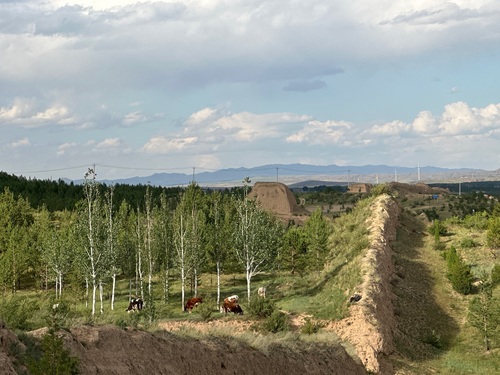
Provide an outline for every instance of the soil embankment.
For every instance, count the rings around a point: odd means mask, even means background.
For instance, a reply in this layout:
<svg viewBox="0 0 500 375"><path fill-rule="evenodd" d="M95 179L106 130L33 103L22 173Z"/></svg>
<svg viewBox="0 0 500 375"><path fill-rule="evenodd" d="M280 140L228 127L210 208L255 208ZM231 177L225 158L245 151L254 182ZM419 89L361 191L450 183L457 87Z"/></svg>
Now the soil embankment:
<svg viewBox="0 0 500 375"><path fill-rule="evenodd" d="M372 213L367 224L370 231L370 247L363 260L364 283L358 289L362 299L350 307L350 313L349 317L333 324L333 328L341 338L355 346L358 355L368 370L375 373L389 374L393 372L391 365L384 358L394 352L393 339L393 333L396 323L394 318L393 295L390 282L394 276L391 242L395 240L400 209L396 201L388 195L382 195L375 200L372 207Z"/></svg>

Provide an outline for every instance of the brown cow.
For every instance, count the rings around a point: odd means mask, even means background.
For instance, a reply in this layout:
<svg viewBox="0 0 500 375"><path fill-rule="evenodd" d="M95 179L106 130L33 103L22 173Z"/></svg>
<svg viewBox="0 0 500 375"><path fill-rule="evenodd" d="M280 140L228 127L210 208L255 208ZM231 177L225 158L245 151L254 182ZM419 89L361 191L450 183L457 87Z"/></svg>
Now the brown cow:
<svg viewBox="0 0 500 375"><path fill-rule="evenodd" d="M188 299L185 305L184 310L186 312L190 312L196 307L203 302L202 298L199 298L196 297Z"/></svg>
<svg viewBox="0 0 500 375"><path fill-rule="evenodd" d="M233 295L231 296L230 296L224 299L224 302L231 303L237 303L239 302L239 298L238 295Z"/></svg>
<svg viewBox="0 0 500 375"><path fill-rule="evenodd" d="M226 316L228 312L231 312L235 314L243 315L243 311L241 307L238 303L231 302L224 300L223 304L221 307L221 312L223 312Z"/></svg>

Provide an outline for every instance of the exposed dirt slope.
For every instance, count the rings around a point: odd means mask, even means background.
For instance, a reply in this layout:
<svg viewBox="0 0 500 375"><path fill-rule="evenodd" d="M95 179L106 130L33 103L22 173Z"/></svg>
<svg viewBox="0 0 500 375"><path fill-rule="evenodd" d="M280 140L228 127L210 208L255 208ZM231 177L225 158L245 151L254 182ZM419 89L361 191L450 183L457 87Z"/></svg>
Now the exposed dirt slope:
<svg viewBox="0 0 500 375"><path fill-rule="evenodd" d="M177 336L165 331L153 334L137 330L125 331L113 326L79 327L66 336L67 343L73 353L81 359L82 375L99 374L119 375L146 374L156 375L165 374L215 374L285 374L289 375L318 374L365 374L363 366L355 362L346 352L342 346L328 346L316 345L314 349L295 351L278 346L274 346L269 354L253 349L238 341L226 338L223 340L215 338L199 340Z"/></svg>

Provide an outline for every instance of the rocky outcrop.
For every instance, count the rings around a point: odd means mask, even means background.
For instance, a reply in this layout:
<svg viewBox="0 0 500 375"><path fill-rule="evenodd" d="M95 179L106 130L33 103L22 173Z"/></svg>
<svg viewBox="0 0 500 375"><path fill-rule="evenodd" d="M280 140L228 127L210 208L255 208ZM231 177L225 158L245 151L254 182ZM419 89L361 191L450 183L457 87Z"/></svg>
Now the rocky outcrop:
<svg viewBox="0 0 500 375"><path fill-rule="evenodd" d="M363 260L363 283L358 288L361 299L350 306L350 317L335 323L334 328L338 335L344 340L349 342L354 346L359 357L369 371L376 373L389 374L393 372L390 363L384 359L394 351L393 334L396 323L394 316L393 299L390 282L394 274L391 243L395 239L400 209L396 201L388 195L382 195L375 200L372 206L372 213L367 224L370 231L370 246Z"/></svg>

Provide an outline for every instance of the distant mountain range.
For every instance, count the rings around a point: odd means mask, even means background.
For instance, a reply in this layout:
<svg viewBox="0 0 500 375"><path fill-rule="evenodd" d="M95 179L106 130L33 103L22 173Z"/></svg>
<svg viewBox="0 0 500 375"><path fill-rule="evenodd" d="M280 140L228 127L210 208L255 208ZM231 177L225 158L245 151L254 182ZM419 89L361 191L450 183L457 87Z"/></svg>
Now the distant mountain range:
<svg viewBox="0 0 500 375"><path fill-rule="evenodd" d="M394 181L409 183L419 182L485 181L493 181L500 180L500 170L490 171L469 168L451 169L429 166L412 168L382 165L348 166L329 165L325 166L304 164L271 164L248 168L236 168L222 169L217 171L188 174L176 173L157 173L142 177L135 177L113 180L100 180L100 182L107 184L148 185L169 187L174 186L185 186L194 181L201 186L226 187L243 185L243 179L249 177L252 183L259 181L278 181L289 185L301 182L308 181L315 185L325 183L329 185L336 184L346 184L358 182L367 183L380 183ZM81 183L83 180L78 180L73 183Z"/></svg>

